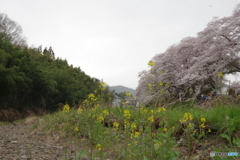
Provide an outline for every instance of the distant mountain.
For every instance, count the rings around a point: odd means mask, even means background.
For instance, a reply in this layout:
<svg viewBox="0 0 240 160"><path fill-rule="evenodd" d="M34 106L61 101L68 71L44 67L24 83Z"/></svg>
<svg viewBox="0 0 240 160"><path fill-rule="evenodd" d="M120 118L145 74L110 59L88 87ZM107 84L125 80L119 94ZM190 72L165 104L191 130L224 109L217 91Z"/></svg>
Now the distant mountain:
<svg viewBox="0 0 240 160"><path fill-rule="evenodd" d="M118 85L120 86L111 86L109 87L110 91L116 90L115 91L115 93L125 92L129 91L132 95L136 95L136 91L134 89L130 88L129 88L122 86Z"/></svg>

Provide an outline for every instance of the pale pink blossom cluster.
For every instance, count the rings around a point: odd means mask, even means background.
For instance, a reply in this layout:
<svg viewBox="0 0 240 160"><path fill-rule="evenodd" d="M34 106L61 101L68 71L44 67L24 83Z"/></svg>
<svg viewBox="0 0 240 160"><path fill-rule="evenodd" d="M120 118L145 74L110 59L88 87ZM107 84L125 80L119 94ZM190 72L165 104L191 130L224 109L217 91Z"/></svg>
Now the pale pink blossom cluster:
<svg viewBox="0 0 240 160"><path fill-rule="evenodd" d="M183 97L190 94L194 97L200 95L204 90L215 89L221 84L224 77L219 77L220 72L222 75L240 72L240 4L238 4L234 10L232 16L220 18L214 18L203 31L199 32L196 37L189 37L182 39L180 43L171 46L163 53L155 55L151 60L155 64L147 71L145 70L139 73L140 78L137 90L137 95L140 102L145 103L157 96L164 91L164 96L172 96L178 98L181 96ZM152 84L151 92L149 88L149 84ZM160 81L162 85L158 85Z"/></svg>

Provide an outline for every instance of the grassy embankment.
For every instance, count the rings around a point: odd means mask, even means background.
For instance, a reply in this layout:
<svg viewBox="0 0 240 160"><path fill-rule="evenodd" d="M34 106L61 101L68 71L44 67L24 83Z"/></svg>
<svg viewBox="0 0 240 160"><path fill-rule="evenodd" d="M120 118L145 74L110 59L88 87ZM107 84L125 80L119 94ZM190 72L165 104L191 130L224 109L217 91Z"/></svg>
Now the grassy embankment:
<svg viewBox="0 0 240 160"><path fill-rule="evenodd" d="M192 159L197 158L208 159L210 151L224 152L231 151L239 151L240 147L240 109L239 105L217 105L211 108L205 109L201 109L194 106L180 106L170 107L166 109L162 107L157 108L153 107L143 108L137 109L129 107L118 107L112 108L100 107L76 109L72 109L66 104L62 110L44 117L44 123L35 126L43 129L52 133L60 133L63 137L72 139L77 144L84 146L86 150L76 151L76 159L82 155L87 156L92 159L98 158L103 159L107 158L112 159L137 160L142 159L146 160L155 159ZM231 157L224 157L227 159L234 159ZM220 157L214 157L214 159L220 159Z"/></svg>

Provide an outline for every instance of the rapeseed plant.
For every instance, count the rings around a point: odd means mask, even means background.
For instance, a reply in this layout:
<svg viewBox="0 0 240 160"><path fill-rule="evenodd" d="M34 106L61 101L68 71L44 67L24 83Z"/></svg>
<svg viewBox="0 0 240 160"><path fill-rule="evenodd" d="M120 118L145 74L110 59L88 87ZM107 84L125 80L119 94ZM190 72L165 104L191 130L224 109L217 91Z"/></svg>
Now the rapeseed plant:
<svg viewBox="0 0 240 160"><path fill-rule="evenodd" d="M104 119L102 115L100 115L97 117L97 121L100 122L104 121Z"/></svg>
<svg viewBox="0 0 240 160"><path fill-rule="evenodd" d="M84 109L79 108L77 112L79 113L77 114L82 114L83 110Z"/></svg>
<svg viewBox="0 0 240 160"><path fill-rule="evenodd" d="M162 72L164 71L159 71L160 74L164 73Z"/></svg>
<svg viewBox="0 0 240 160"><path fill-rule="evenodd" d="M166 87L170 87L170 83L166 83L165 85Z"/></svg>
<svg viewBox="0 0 240 160"><path fill-rule="evenodd" d="M154 114L155 110L150 110L150 114Z"/></svg>
<svg viewBox="0 0 240 160"><path fill-rule="evenodd" d="M109 114L108 110L103 110L103 116L105 116L109 115Z"/></svg>
<svg viewBox="0 0 240 160"><path fill-rule="evenodd" d="M219 72L217 73L218 77L222 78L224 75L222 72Z"/></svg>
<svg viewBox="0 0 240 160"><path fill-rule="evenodd" d="M140 108L140 112L141 114L145 114L149 111L143 107Z"/></svg>
<svg viewBox="0 0 240 160"><path fill-rule="evenodd" d="M131 95L131 94L128 90L126 93L125 91L125 96L128 97L132 96Z"/></svg>
<svg viewBox="0 0 240 160"><path fill-rule="evenodd" d="M100 152L101 149L101 144L97 144L96 147Z"/></svg>
<svg viewBox="0 0 240 160"><path fill-rule="evenodd" d="M129 121L125 119L124 120L124 128L125 128L124 132L126 132L126 130L129 126Z"/></svg>
<svg viewBox="0 0 240 160"><path fill-rule="evenodd" d="M78 127L74 127L74 131L78 132L79 130L79 128Z"/></svg>
<svg viewBox="0 0 240 160"><path fill-rule="evenodd" d="M163 131L166 132L169 130L167 128L163 128Z"/></svg>
<svg viewBox="0 0 240 160"><path fill-rule="evenodd" d="M118 122L114 122L113 125L113 126L116 131L119 127L119 123Z"/></svg>
<svg viewBox="0 0 240 160"><path fill-rule="evenodd" d="M139 137L140 133L141 132L133 131L135 132L131 133L130 137L131 139Z"/></svg>
<svg viewBox="0 0 240 160"><path fill-rule="evenodd" d="M206 122L206 119L204 118L199 119L202 121L200 122L204 122L202 123Z"/></svg>
<svg viewBox="0 0 240 160"><path fill-rule="evenodd" d="M132 129L136 129L137 128L137 124L136 123L132 123L131 126Z"/></svg>
<svg viewBox="0 0 240 160"><path fill-rule="evenodd" d="M100 83L100 88L101 90L105 90L105 89L107 86L107 84L103 82Z"/></svg>
<svg viewBox="0 0 240 160"><path fill-rule="evenodd" d="M91 100L95 98L94 93L93 95L92 93L88 95L88 98Z"/></svg>
<svg viewBox="0 0 240 160"><path fill-rule="evenodd" d="M160 141L156 141L158 142L155 142L154 146L155 150L158 150L162 144Z"/></svg>
<svg viewBox="0 0 240 160"><path fill-rule="evenodd" d="M160 85L158 86L163 86L164 85L162 81L161 80L158 84Z"/></svg>
<svg viewBox="0 0 240 160"><path fill-rule="evenodd" d="M184 114L183 118L178 121L182 122L185 122L193 120L193 117L191 113L184 113Z"/></svg>
<svg viewBox="0 0 240 160"><path fill-rule="evenodd" d="M148 85L148 89L151 91L152 90L152 86L154 86L150 83L148 84L146 85Z"/></svg>
<svg viewBox="0 0 240 160"><path fill-rule="evenodd" d="M163 111L166 111L166 109L162 107L159 107L157 110L157 112L161 113L159 112Z"/></svg>
<svg viewBox="0 0 240 160"><path fill-rule="evenodd" d="M140 132L135 131L134 134L135 139L136 138L139 137L140 133Z"/></svg>
<svg viewBox="0 0 240 160"><path fill-rule="evenodd" d="M201 128L205 128L205 124L203 124L207 121L206 120L205 118L201 118L200 120L201 122L200 128L201 126Z"/></svg>
<svg viewBox="0 0 240 160"><path fill-rule="evenodd" d="M129 119L131 115L129 110L125 109L124 112L124 117L128 119Z"/></svg>
<svg viewBox="0 0 240 160"><path fill-rule="evenodd" d="M70 110L70 106L67 104L66 103L63 107L63 112L64 112L68 113Z"/></svg>
<svg viewBox="0 0 240 160"><path fill-rule="evenodd" d="M154 122L154 116L150 116L148 119L148 121L153 122Z"/></svg>
<svg viewBox="0 0 240 160"><path fill-rule="evenodd" d="M152 67L153 66L156 64L152 61L149 61L148 64L148 66Z"/></svg>

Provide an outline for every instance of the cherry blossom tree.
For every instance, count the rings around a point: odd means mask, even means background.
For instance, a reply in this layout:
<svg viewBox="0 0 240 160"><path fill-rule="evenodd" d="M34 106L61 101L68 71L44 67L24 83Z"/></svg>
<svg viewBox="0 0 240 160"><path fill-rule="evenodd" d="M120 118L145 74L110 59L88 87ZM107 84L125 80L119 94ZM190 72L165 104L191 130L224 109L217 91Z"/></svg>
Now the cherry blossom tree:
<svg viewBox="0 0 240 160"><path fill-rule="evenodd" d="M224 17L220 19L215 17L207 26L204 30L198 33L196 37L188 37L183 39L177 44L170 47L163 53L155 55L150 62L151 62L155 65L151 65L149 70L140 72L141 77L137 89L137 94L140 102L145 103L151 101L153 98L158 96L160 92L164 91L164 96L171 96L176 98L183 97L187 97L190 95L194 97L199 96L202 92L217 89L221 86L225 74L230 74L240 72L240 28L240 4L238 4L234 10L232 15L228 17Z"/></svg>

